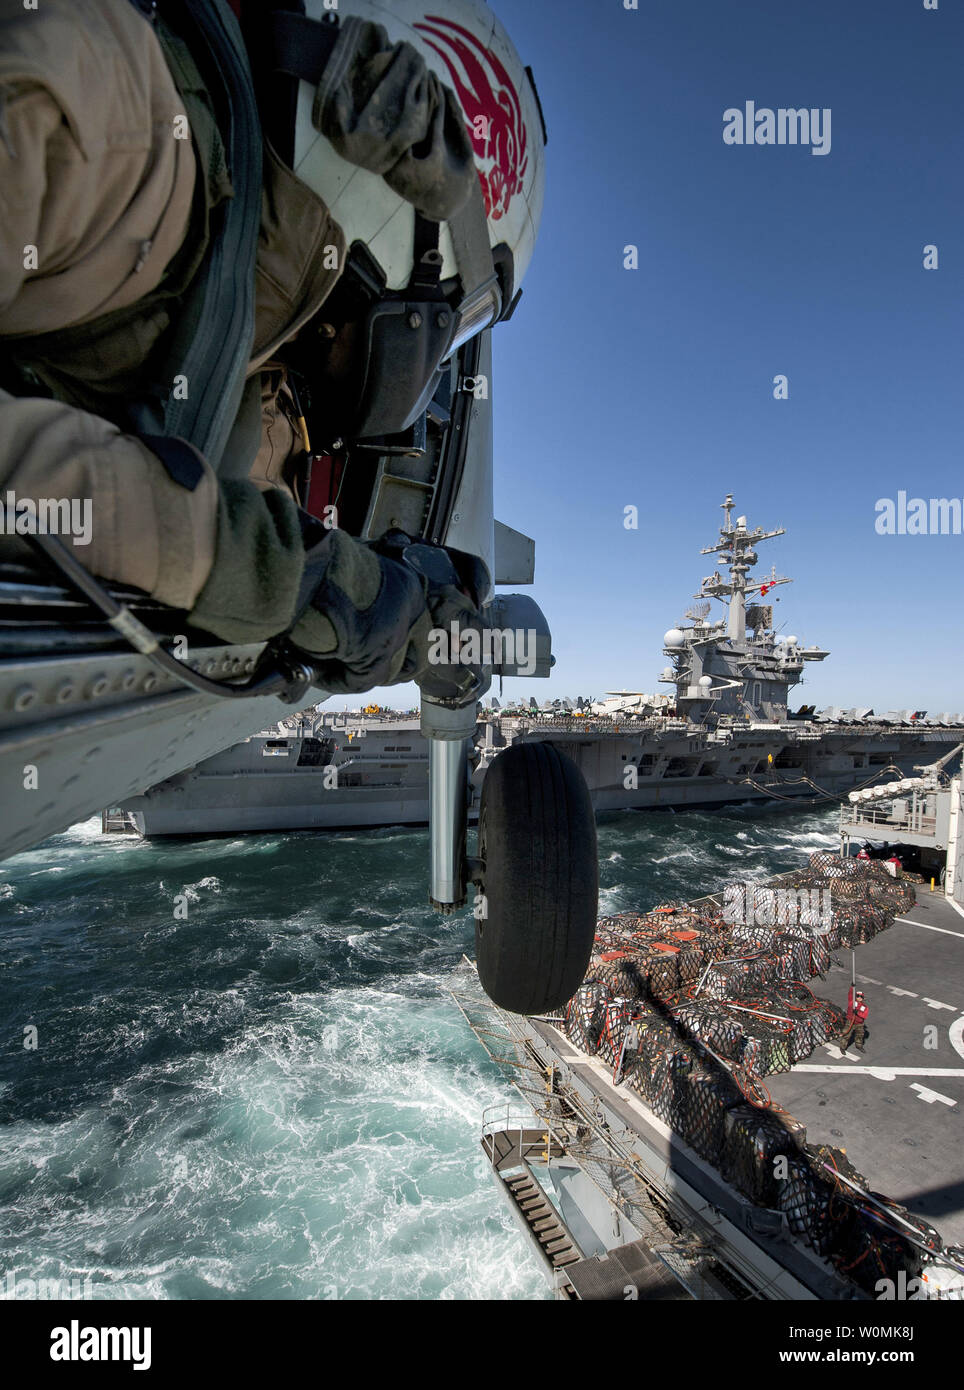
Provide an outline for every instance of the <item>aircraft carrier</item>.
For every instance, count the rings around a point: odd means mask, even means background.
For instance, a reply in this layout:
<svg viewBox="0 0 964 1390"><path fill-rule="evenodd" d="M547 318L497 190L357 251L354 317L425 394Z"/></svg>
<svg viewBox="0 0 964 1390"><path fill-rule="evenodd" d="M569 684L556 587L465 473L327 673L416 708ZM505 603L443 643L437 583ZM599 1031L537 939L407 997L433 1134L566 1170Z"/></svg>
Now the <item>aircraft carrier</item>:
<svg viewBox="0 0 964 1390"><path fill-rule="evenodd" d="M758 545L785 532L750 528L727 495L718 540L701 553L715 555L719 568L703 579L695 603L663 639L668 663L659 679L674 689L670 696L619 692L603 700L556 701L524 708L480 708L471 782L472 812L477 812L480 784L491 759L513 742L552 741L574 760L586 778L596 811L717 806L743 801L832 802L859 788L908 776L952 749L964 734L964 714L863 708L788 711L788 691L802 680L806 665L825 660L827 651L776 631L771 591L792 581L774 571L754 579ZM288 719L114 807L104 817L105 830L132 830L146 836L424 823L428 822L428 747L415 717L314 712ZM710 619L712 601L726 605L725 617Z"/></svg>
<svg viewBox="0 0 964 1390"><path fill-rule="evenodd" d="M324 712L316 709L293 716L104 813L101 822L106 833L137 833L146 837L315 828L324 829L429 823L428 742L422 734L418 717L384 711L373 713ZM471 779L469 818L477 818L483 769L477 756Z"/></svg>

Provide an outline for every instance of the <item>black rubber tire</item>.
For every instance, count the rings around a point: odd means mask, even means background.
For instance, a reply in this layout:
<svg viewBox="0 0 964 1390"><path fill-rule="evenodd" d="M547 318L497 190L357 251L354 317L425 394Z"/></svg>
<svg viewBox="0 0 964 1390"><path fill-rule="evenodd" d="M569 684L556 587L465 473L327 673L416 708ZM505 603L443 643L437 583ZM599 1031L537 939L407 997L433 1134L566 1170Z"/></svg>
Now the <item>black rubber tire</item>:
<svg viewBox="0 0 964 1390"><path fill-rule="evenodd" d="M503 1009L520 1014L541 1014L562 1008L583 982L593 946L598 909L598 867L595 819L588 787L576 764L549 742L516 743L493 759L483 782L479 826L479 856L484 864L482 887L486 916L476 919L476 959L480 981L488 996Z"/></svg>

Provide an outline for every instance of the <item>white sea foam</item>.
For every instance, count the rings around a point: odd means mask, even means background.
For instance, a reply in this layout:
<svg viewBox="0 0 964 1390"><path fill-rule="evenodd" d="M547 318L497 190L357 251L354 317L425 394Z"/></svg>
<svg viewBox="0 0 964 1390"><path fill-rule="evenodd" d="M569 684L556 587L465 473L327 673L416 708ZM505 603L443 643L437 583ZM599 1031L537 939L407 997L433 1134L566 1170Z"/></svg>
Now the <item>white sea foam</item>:
<svg viewBox="0 0 964 1390"><path fill-rule="evenodd" d="M96 818L12 862L0 894L15 897L19 936L6 959L9 989L26 948L31 971L45 966L40 933L55 927L89 972L69 995L59 974L48 1018L38 1017L42 1040L69 1015L61 1062L51 1060L43 1092L24 1092L21 1070L7 1076L5 1102L16 1117L7 1124L0 1177L6 1208L0 1263L25 1277L92 1277L96 1298L546 1298L545 1278L500 1200L478 1143L485 1108L522 1104L484 1053L444 991L462 982L457 957L472 946L471 917L435 918L423 905L425 832L395 832L403 853L383 835L331 837L287 836L160 846L101 839ZM725 876L762 877L834 842L829 812L729 825L695 812L673 818L627 815L600 827L600 913L630 910L715 889ZM69 869L62 925L30 875L46 866ZM187 882L194 896L189 920L172 923L166 895ZM90 1074L69 1070L75 1046L94 1059ZM102 916L94 933L83 910L87 891Z"/></svg>
<svg viewBox="0 0 964 1390"><path fill-rule="evenodd" d="M15 1124L7 1135L15 1162L19 1196L14 1203L22 1243L34 1185L25 1174L49 1172L43 1222L30 1232L31 1271L92 1276L96 1297L192 1297L202 1295L338 1298L543 1298L548 1293L541 1273L502 1206L478 1150L479 1118L487 1105L511 1099L446 997L414 1001L407 994L364 988L292 999L271 1021L244 1030L223 1053L173 1060L139 1072L114 1093L112 1115L128 1118L121 1137L102 1112L88 1109L57 1126ZM78 1182L89 1184L80 1221L68 1193ZM160 1085L166 1099L145 1109L142 1100ZM134 1033L120 1042L133 1047L142 1039Z"/></svg>
<svg viewBox="0 0 964 1390"><path fill-rule="evenodd" d="M192 901L196 902L200 900L202 891L221 893L221 880L214 876L205 876L196 883L186 885L181 889L182 893Z"/></svg>

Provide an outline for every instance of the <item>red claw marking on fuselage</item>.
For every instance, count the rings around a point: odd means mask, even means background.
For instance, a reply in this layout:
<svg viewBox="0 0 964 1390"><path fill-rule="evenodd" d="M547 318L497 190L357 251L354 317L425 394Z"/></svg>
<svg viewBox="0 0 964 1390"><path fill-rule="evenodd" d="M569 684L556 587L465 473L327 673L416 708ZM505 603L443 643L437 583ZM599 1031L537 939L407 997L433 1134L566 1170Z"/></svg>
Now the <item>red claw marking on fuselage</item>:
<svg viewBox="0 0 964 1390"><path fill-rule="evenodd" d="M521 191L528 164L526 132L518 95L503 65L465 28L440 16L428 15L425 21L412 26L423 34L425 41L445 62L466 116L473 147L480 163L479 175L487 217L496 222L505 215L514 196ZM479 116L485 117L485 130L479 133Z"/></svg>

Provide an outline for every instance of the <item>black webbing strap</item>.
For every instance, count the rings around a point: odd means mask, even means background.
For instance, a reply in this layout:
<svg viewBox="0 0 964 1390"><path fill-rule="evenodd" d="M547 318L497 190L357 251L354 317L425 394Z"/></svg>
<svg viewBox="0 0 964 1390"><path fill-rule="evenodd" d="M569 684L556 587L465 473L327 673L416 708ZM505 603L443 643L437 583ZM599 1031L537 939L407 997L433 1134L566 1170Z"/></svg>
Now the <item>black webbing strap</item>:
<svg viewBox="0 0 964 1390"><path fill-rule="evenodd" d="M136 436L160 461L171 478L189 491L194 491L204 476L204 467L196 450L186 441L178 437L152 435L141 433Z"/></svg>
<svg viewBox="0 0 964 1390"><path fill-rule="evenodd" d="M413 258L416 265L421 261L426 252L439 250L440 224L425 217L416 209L415 214Z"/></svg>
<svg viewBox="0 0 964 1390"><path fill-rule="evenodd" d="M330 11L322 20L314 20L302 14L286 11L276 11L271 17L273 52L273 65L278 70L306 81L314 85L320 81L339 36L339 19L336 12Z"/></svg>
<svg viewBox="0 0 964 1390"><path fill-rule="evenodd" d="M440 279L442 263L442 258L439 252L440 224L424 217L416 208L414 216L413 271L409 284L409 291L413 293L418 290L428 290L437 288Z"/></svg>

